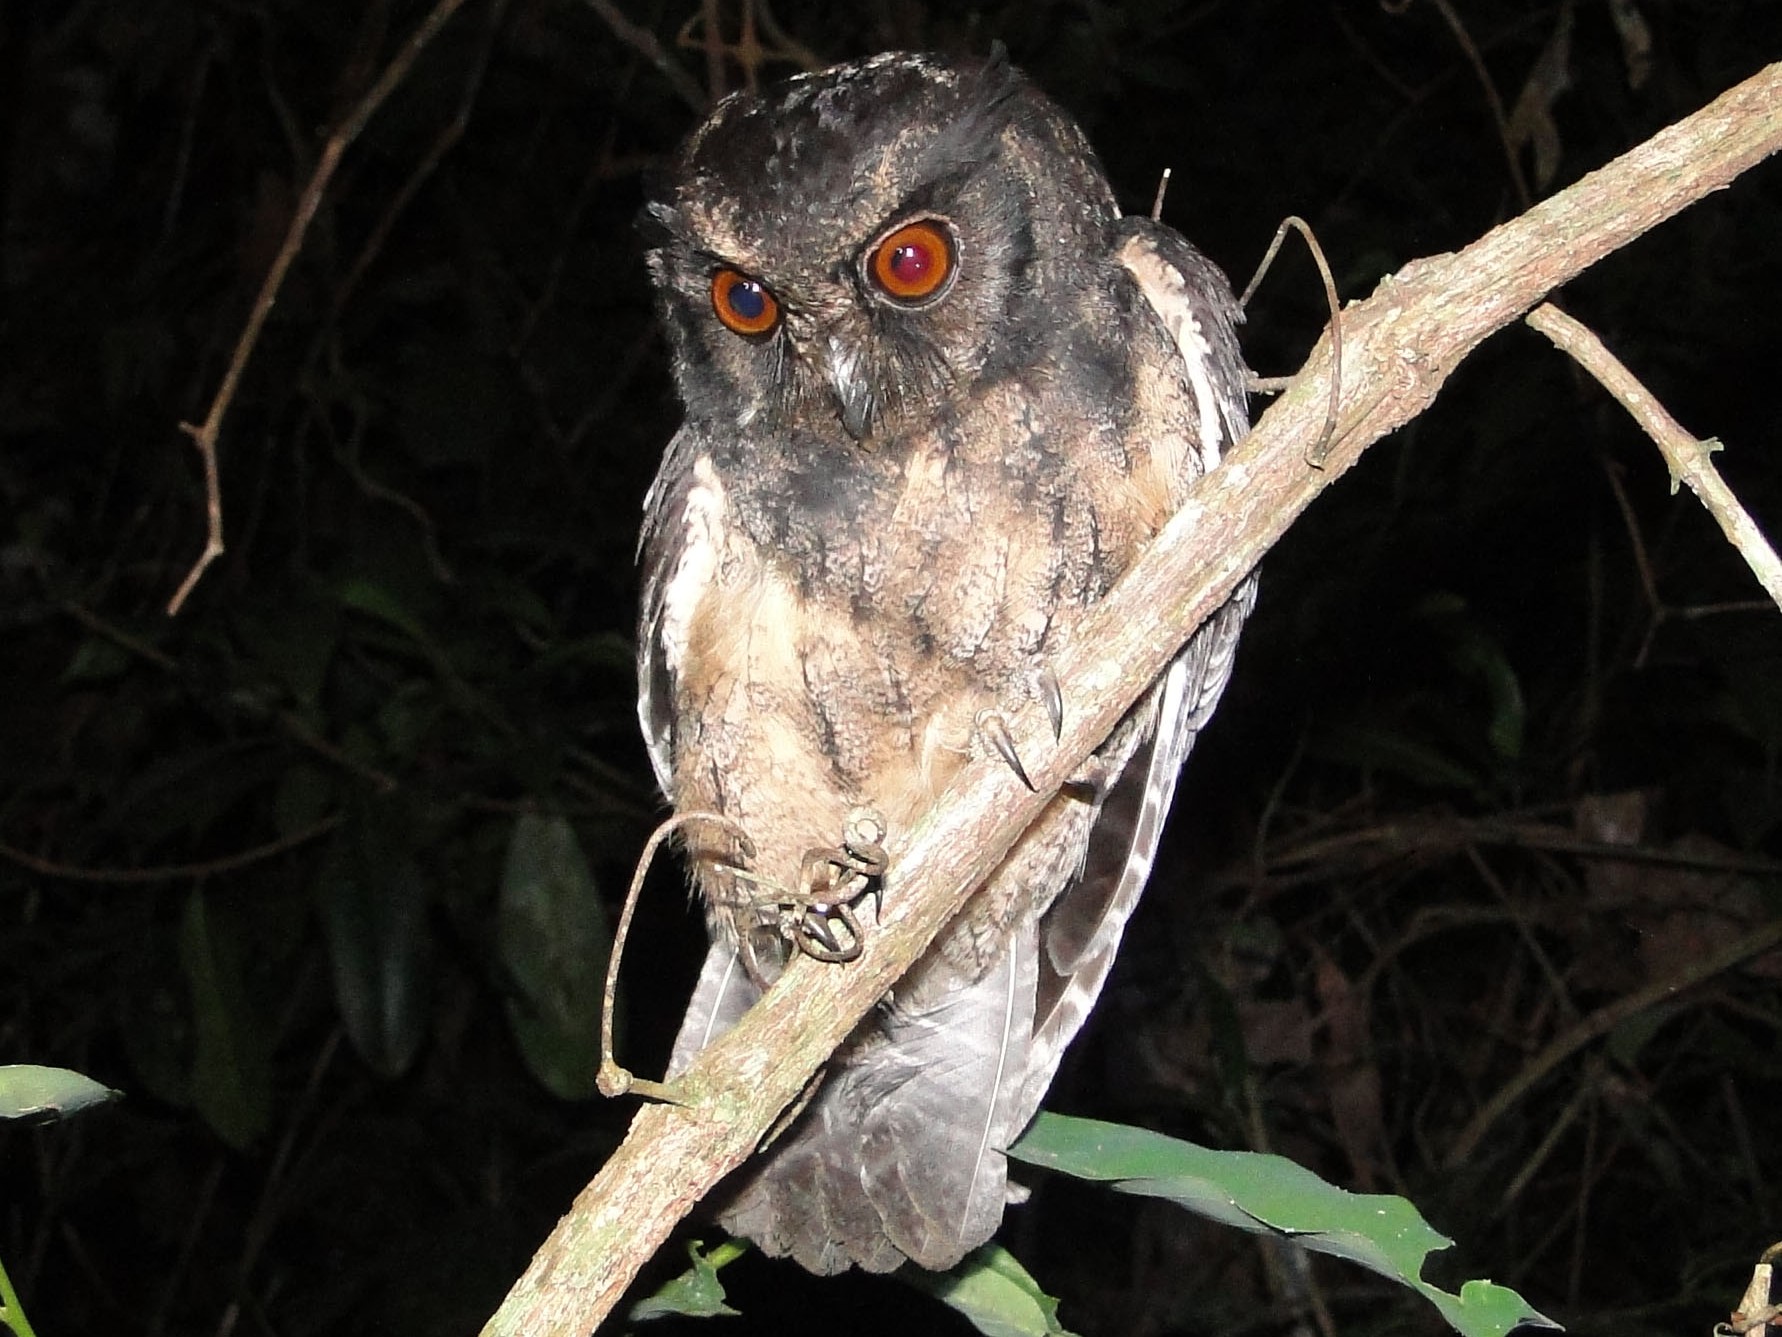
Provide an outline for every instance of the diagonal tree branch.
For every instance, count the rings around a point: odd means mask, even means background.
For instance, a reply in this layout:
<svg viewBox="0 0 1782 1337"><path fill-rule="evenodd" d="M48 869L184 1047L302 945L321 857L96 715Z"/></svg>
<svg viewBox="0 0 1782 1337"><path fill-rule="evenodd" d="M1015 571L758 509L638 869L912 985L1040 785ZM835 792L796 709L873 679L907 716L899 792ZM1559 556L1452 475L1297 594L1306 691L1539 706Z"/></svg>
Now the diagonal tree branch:
<svg viewBox="0 0 1782 1337"><path fill-rule="evenodd" d="M1328 338L1319 344L1289 391L1190 499L1108 597L1070 629L1053 667L1067 688L1065 729L1056 746L1039 705L1009 714L1010 729L1039 791L1030 794L998 759L978 759L964 771L943 802L914 830L894 832L884 914L857 960L840 969L800 958L737 1027L704 1051L682 1080L691 1104L643 1108L623 1143L553 1232L484 1332L492 1337L586 1334L609 1310L676 1223L720 1178L745 1160L778 1113L794 1100L857 1021L897 980L1061 785L1159 674L1187 636L1227 595L1315 496L1353 465L1368 445L1422 413L1456 365L1488 335L1518 318L1549 291L1782 148L1782 69L1770 66L1697 113L1456 254L1429 257L1408 265L1344 315L1343 407L1324 469L1308 468L1302 455L1322 429L1330 364Z"/></svg>

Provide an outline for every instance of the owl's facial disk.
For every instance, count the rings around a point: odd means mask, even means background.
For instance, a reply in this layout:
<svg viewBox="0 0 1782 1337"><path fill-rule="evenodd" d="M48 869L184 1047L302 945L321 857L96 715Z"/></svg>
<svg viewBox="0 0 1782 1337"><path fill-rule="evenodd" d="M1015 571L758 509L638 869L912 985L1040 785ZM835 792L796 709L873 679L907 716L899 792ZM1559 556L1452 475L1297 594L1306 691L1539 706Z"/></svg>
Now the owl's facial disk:
<svg viewBox="0 0 1782 1337"><path fill-rule="evenodd" d="M650 256L689 420L747 442L836 439L872 449L929 422L981 378L1043 362L1085 268L1072 258L1095 253L1118 212L1079 131L1006 65L893 54L795 79L759 96L737 95L721 104L681 149L666 198L647 211L667 234Z"/></svg>
<svg viewBox="0 0 1782 1337"><path fill-rule="evenodd" d="M659 209L656 216L676 233L676 242L654 253L652 261L664 289L682 296L668 304L669 323L686 369L696 367L698 376L681 376L689 408L704 418L709 407L738 425L772 429L794 421L812 425L822 416L838 423L851 441L870 449L919 409L932 409L946 400L983 364L982 349L1006 303L1009 274L973 268L985 249L981 224L964 236L949 216L931 207L902 207L878 224L854 225L854 236L831 237L820 250L803 237L797 247L757 235L739 236L728 222L695 208ZM714 381L732 393L717 403Z"/></svg>
<svg viewBox="0 0 1782 1337"><path fill-rule="evenodd" d="M739 357L756 364L789 416L800 398L819 392L851 440L871 448L874 435L905 404L933 404L968 360L960 356L965 325L954 314L937 309L949 300L961 271L961 245L952 220L931 210L896 213L840 256L819 253L815 263L802 262L798 251L728 234L723 221L676 210L672 219L697 240L688 267L695 282L708 271L710 315L728 336L716 335L718 362L731 364ZM773 406L745 396L740 417L752 421ZM764 377L758 374L742 388L764 388ZM737 262L716 258L741 253Z"/></svg>

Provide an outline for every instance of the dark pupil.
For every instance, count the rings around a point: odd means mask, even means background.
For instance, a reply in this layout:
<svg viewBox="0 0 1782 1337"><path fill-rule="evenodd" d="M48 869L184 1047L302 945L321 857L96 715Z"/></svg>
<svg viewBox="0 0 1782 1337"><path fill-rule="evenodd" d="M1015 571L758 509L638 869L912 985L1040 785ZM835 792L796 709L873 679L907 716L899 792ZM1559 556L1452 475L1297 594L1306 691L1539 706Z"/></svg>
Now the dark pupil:
<svg viewBox="0 0 1782 1337"><path fill-rule="evenodd" d="M891 256L889 268L900 281L912 285L920 281L926 274L932 263L928 248L916 243L906 243L895 248Z"/></svg>
<svg viewBox="0 0 1782 1337"><path fill-rule="evenodd" d="M756 282L745 280L732 284L725 299L733 313L744 322L753 322L760 319L766 311L767 299L761 286Z"/></svg>

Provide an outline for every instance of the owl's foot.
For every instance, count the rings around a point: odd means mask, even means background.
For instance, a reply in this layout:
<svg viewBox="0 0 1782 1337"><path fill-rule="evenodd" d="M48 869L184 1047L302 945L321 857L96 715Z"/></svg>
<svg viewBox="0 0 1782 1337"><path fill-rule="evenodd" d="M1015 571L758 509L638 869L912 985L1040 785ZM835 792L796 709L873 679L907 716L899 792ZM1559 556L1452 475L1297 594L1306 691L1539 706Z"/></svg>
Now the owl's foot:
<svg viewBox="0 0 1782 1337"><path fill-rule="evenodd" d="M861 807L849 812L841 847L808 850L803 860L799 892L783 921L783 933L802 953L825 962L844 962L858 958L865 938L856 910L865 897L873 898L875 917L881 906L882 880L890 862L883 845L887 832L884 820L874 809Z"/></svg>
<svg viewBox="0 0 1782 1337"><path fill-rule="evenodd" d="M1037 792L1037 788L1029 776L1021 760L1006 722L998 711L986 709L978 712L974 722L976 730L992 747L1030 792Z"/></svg>

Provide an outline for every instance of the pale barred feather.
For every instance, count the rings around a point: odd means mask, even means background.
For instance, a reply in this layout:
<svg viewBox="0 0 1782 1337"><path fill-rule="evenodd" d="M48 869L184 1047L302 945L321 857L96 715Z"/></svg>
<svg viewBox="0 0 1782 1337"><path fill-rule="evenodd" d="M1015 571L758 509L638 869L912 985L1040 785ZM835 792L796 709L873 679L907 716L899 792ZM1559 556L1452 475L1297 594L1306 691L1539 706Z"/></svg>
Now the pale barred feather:
<svg viewBox="0 0 1782 1337"><path fill-rule="evenodd" d="M999 1077L1021 1065L1031 1031L1037 957L1033 925L1028 922L986 976L918 1012L904 1008L894 999L863 1021L807 1109L774 1147L771 1158L747 1176L719 1217L727 1229L757 1241L769 1255L790 1255L811 1271L828 1274L856 1264L870 1271L888 1271L908 1259L928 1268L946 1268L994 1231L1002 1216L1006 1179L1004 1149L1025 1122L1016 1107L1019 1084Z"/></svg>
<svg viewBox="0 0 1782 1337"><path fill-rule="evenodd" d="M672 1079L686 1070L701 1049L732 1027L759 997L761 991L749 978L735 950L721 939L711 945L672 1051L667 1074Z"/></svg>
<svg viewBox="0 0 1782 1337"><path fill-rule="evenodd" d="M695 435L684 426L672 440L644 501L645 522L639 540L639 552L645 559L637 650L639 690L638 717L655 777L663 795L672 796L673 710L672 666L680 662L684 646L671 640L666 618L668 589L686 547L696 540L687 507L694 481L688 457L697 449Z"/></svg>
<svg viewBox="0 0 1782 1337"><path fill-rule="evenodd" d="M1207 622L1144 704L1156 711L1156 732L1106 795L1087 854L1083 876L1047 915L1035 1030L1022 1099L1029 1118L1041 1103L1067 1047L1086 1020L1104 986L1127 923L1148 880L1182 765L1228 679L1241 624L1253 605L1256 586L1253 576Z"/></svg>
<svg viewBox="0 0 1782 1337"><path fill-rule="evenodd" d="M1049 910L1043 930L1043 961L1035 1028L1021 1103L1029 1118L1038 1107L1070 1042L1099 998L1127 923L1150 876L1181 769L1201 729L1212 714L1230 674L1241 627L1254 604L1257 580L1252 574L1199 629L1134 715L1149 739L1105 794L1078 882ZM1198 443L1200 464L1209 468L1248 429L1247 406L1234 326L1241 317L1221 274L1180 236L1145 221L1129 219L1121 224L1129 236L1118 253L1179 349L1196 396L1201 431L1214 434Z"/></svg>

